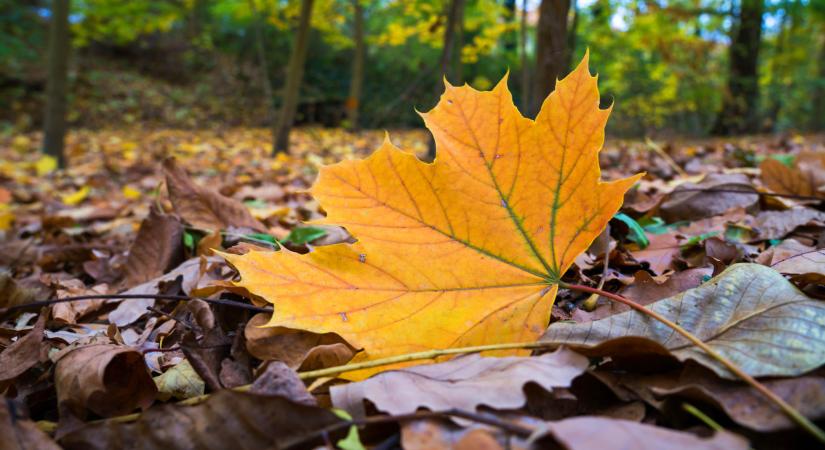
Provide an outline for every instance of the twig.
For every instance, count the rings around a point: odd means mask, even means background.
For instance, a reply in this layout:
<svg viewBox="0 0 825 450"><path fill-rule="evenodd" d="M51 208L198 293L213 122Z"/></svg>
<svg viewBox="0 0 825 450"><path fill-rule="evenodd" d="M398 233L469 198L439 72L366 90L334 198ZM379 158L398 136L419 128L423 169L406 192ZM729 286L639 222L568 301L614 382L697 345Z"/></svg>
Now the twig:
<svg viewBox="0 0 825 450"><path fill-rule="evenodd" d="M645 307L620 295L608 292L588 286L571 284L560 282L560 287L591 294L596 294L627 306L659 321L680 334L745 382L755 389L780 408L785 414L819 441L825 444L825 432L776 394L732 362L724 357L696 336L654 310Z"/></svg>
<svg viewBox="0 0 825 450"><path fill-rule="evenodd" d="M609 268L609 257L611 252L609 243L610 225L608 224L603 232L607 234L608 238L603 261L603 270L597 288L599 289L603 289ZM595 294L591 294L582 304L585 310L590 311L594 310L596 308L599 295Z"/></svg>
<svg viewBox="0 0 825 450"><path fill-rule="evenodd" d="M0 309L0 314L32 308L38 308L55 304L85 300L105 299L120 300L146 299L167 300L182 301L201 300L207 303L244 309L256 312L263 312L272 313L272 308L262 307L240 302L228 300L203 298L178 295L150 294L103 294L99 295L87 295L37 301L19 305L12 306L4 309Z"/></svg>
<svg viewBox="0 0 825 450"><path fill-rule="evenodd" d="M683 402L681 406L683 410L692 415L709 427L715 431L723 431L724 429L721 425L703 412L689 403Z"/></svg>
<svg viewBox="0 0 825 450"><path fill-rule="evenodd" d="M802 200L821 201L825 200L825 198L813 196L809 196L790 194L775 193L744 190L716 188L676 188L678 189L664 194L668 196L686 192L726 193L741 194L783 198Z"/></svg>
<svg viewBox="0 0 825 450"><path fill-rule="evenodd" d="M451 409L443 411L421 411L414 413L395 415L376 416L339 422L325 427L312 433L290 440L284 443L280 448L289 448L306 442L339 430L348 428L352 426L364 426L387 423L402 422L425 419L441 419L449 417L457 417L475 422L484 424L499 428L510 434L525 438L530 436L535 430L521 425L505 421L493 416L456 409Z"/></svg>

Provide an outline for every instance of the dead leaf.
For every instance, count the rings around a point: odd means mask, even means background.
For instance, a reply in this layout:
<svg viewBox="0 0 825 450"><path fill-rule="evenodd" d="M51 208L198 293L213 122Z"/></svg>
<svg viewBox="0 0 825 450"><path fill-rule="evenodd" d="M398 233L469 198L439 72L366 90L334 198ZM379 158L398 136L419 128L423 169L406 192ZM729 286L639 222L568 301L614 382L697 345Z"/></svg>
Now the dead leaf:
<svg viewBox="0 0 825 450"><path fill-rule="evenodd" d="M11 307L28 303L35 300L37 295L35 291L21 287L9 274L0 271L0 313L5 308Z"/></svg>
<svg viewBox="0 0 825 450"><path fill-rule="evenodd" d="M758 264L735 264L716 277L699 287L654 303L647 307L675 322L698 337L723 356L753 376L796 376L817 368L825 362L825 343L818 334L825 325L825 305L804 295L776 271ZM597 321L578 324L559 322L550 326L541 341L589 348L623 336L640 336L657 342L665 347L681 360L693 359L724 377L735 378L727 369L667 326L635 311L629 311Z"/></svg>
<svg viewBox="0 0 825 450"><path fill-rule="evenodd" d="M522 116L514 105L504 79L489 93L448 85L437 107L422 116L437 142L438 159L427 165L387 141L366 160L342 162L322 169L312 192L328 215L320 223L344 226L359 242L318 247L305 256L287 251L224 256L240 271L242 287L278 305L269 324L319 333L336 332L354 346L365 349L352 360L361 361L425 349L533 340L547 325L559 278L599 234L621 205L623 194L641 175L610 182L601 182L598 158L609 110L600 110L596 78L590 75L586 58L566 79L559 81L534 122ZM346 373L344 377L357 380L387 367Z"/></svg>
<svg viewBox="0 0 825 450"><path fill-rule="evenodd" d="M205 390L205 383L194 370L188 360L184 359L179 363L165 372L161 375L154 378L158 391L158 399L162 401L166 401L171 398L184 399L198 396L204 394Z"/></svg>
<svg viewBox="0 0 825 450"><path fill-rule="evenodd" d="M74 348L59 356L55 366L55 383L59 406L67 408L78 417L85 417L87 410L104 417L126 414L138 408L147 409L155 399L157 389L148 371L141 353L133 348L108 344L95 344Z"/></svg>
<svg viewBox="0 0 825 450"><path fill-rule="evenodd" d="M163 166L170 198L175 210L185 221L198 228L212 231L225 229L231 226L246 228L265 232L265 227L253 217L245 206L236 200L224 196L213 190L196 185L183 168L172 158L165 160Z"/></svg>
<svg viewBox="0 0 825 450"><path fill-rule="evenodd" d="M12 408L13 402L4 398L0 403L0 437L0 450L59 450L62 448L56 443L44 432L40 430L34 422L21 417L17 417L16 411Z"/></svg>
<svg viewBox="0 0 825 450"><path fill-rule="evenodd" d="M820 152L801 152L795 159L793 167L789 167L773 158L768 158L760 164L761 180L773 191L777 193L804 196L822 197L825 192L820 190L825 184L825 159Z"/></svg>
<svg viewBox="0 0 825 450"><path fill-rule="evenodd" d="M758 230L760 238L765 240L780 239L792 232L797 228L804 225L813 224L822 225L825 220L825 213L811 208L803 208L799 207L781 211L762 211L755 217L753 226Z"/></svg>
<svg viewBox="0 0 825 450"><path fill-rule="evenodd" d="M363 410L363 400L369 400L380 411L395 415L413 413L421 406L437 412L451 408L473 412L481 405L499 409L516 409L524 406L526 400L523 388L529 381L538 384L548 391L562 387L569 387L573 379L585 371L588 365L588 359L563 347L555 352L533 357L483 357L476 354L464 356L442 363L412 367L382 373L364 381L331 387L330 393L334 405L356 415Z"/></svg>
<svg viewBox="0 0 825 450"><path fill-rule="evenodd" d="M528 450L526 440L499 432L494 429L471 425L466 427L460 427L445 420L424 419L401 423L401 447L406 450L509 450Z"/></svg>
<svg viewBox="0 0 825 450"><path fill-rule="evenodd" d="M168 270L180 264L183 259L183 227L178 218L160 213L153 207L148 216L142 221L136 238L129 250L129 255L124 268L126 279L126 285L130 287L146 282L162 275Z"/></svg>
<svg viewBox="0 0 825 450"><path fill-rule="evenodd" d="M711 438L701 438L695 435L631 421L583 416L570 418L557 422L549 422L543 428L536 431L530 440L538 445L538 448L545 448L553 441L558 442L565 450L588 450L604 448L624 448L638 450L680 450L688 448L699 450L747 450L749 446L748 441L738 435L725 431L715 433Z"/></svg>
<svg viewBox="0 0 825 450"><path fill-rule="evenodd" d="M680 241L675 233L665 233L667 234L652 235L649 237L650 243L645 249L631 250L631 254L636 261L648 263L651 270L660 275L673 268L673 262L681 253Z"/></svg>
<svg viewBox="0 0 825 450"><path fill-rule="evenodd" d="M44 331L48 313L41 313L33 328L25 335L13 343L0 353L0 392L3 392L3 383L9 380L12 380L26 371L41 361L43 347Z"/></svg>
<svg viewBox="0 0 825 450"><path fill-rule="evenodd" d="M91 313L101 308L105 303L106 299L92 299L90 300L84 300L60 303L52 305L52 316L54 320L69 324L76 324L78 318ZM92 295L103 295L109 293L109 287L105 283L87 288L80 279L60 280L57 291L57 298L63 298L75 296Z"/></svg>
<svg viewBox="0 0 825 450"><path fill-rule="evenodd" d="M247 324L245 331L247 349L252 356L265 361L272 360L281 361L291 368L297 370L313 370L345 364L355 355L356 351L335 333L317 334L299 330L293 330L281 327L263 327L268 321L267 314L257 314Z"/></svg>
<svg viewBox="0 0 825 450"><path fill-rule="evenodd" d="M290 440L303 437L313 432L342 421L331 412L325 409L298 404L279 396L269 396L223 390L212 395L203 403L192 406L182 406L171 404L155 407L146 412L134 423L121 423L110 421L88 424L81 429L63 436L59 442L65 449L102 450L125 448L145 450L187 449L194 448L251 449L279 448ZM341 436L331 433L333 441ZM315 443L322 445L322 440Z"/></svg>
<svg viewBox="0 0 825 450"><path fill-rule="evenodd" d="M313 406L317 404L315 398L308 392L306 387L300 379L295 371L279 361L273 361L267 364L263 372L255 380L250 389L251 393L266 395L277 395L293 401L297 403Z"/></svg>
<svg viewBox="0 0 825 450"><path fill-rule="evenodd" d="M667 199L659 207L662 218L671 223L683 220L692 220L701 219L723 214L730 210L738 208L750 208L758 204L759 198L747 177L741 174L711 174L705 176L699 184L685 183L674 189ZM727 192L705 192L689 191L686 189L732 190L746 192L754 192L751 194L743 194Z"/></svg>

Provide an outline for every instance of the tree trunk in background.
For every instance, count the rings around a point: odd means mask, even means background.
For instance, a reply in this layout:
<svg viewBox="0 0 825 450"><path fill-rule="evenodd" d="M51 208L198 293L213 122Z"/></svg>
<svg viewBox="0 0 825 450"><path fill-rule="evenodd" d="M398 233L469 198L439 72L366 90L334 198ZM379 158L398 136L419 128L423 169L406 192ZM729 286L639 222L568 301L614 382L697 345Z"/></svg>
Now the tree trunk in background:
<svg viewBox="0 0 825 450"><path fill-rule="evenodd" d="M454 55L452 59L452 70L451 75L453 79L452 82L458 85L463 83L463 65L461 59L464 40L464 7L467 0L455 1L457 5L456 18L454 25L455 31L454 47L455 45Z"/></svg>
<svg viewBox="0 0 825 450"><path fill-rule="evenodd" d="M781 79L786 70L782 63L782 56L787 50L789 35L797 22L795 11L795 1L786 1L782 3L784 11L780 25L780 30L775 43L773 54L771 58L769 67L771 80L769 88L770 97L766 115L766 119L767 131L776 131L779 115L782 108L784 89L783 83Z"/></svg>
<svg viewBox="0 0 825 450"><path fill-rule="evenodd" d="M267 122L271 120L274 116L274 110L272 85L269 72L268 60L266 54L265 42L263 32L265 23L264 18L257 9L255 0L249 0L250 9L253 16L253 23L255 38L256 56L257 56L262 79L262 90L266 99L267 109Z"/></svg>
<svg viewBox="0 0 825 450"><path fill-rule="evenodd" d="M463 22L463 8L465 0L451 0L447 14L447 22L444 34L443 48L439 64L442 76L439 77L436 83L436 92L439 96L444 90L443 77L450 78L450 74L451 63L453 59L457 30L461 27L460 22ZM430 137L426 159L429 161L434 161L436 152L434 139Z"/></svg>
<svg viewBox="0 0 825 450"><path fill-rule="evenodd" d="M811 116L810 125L810 129L818 131L825 131L825 40L822 35L820 41L821 41L818 60L818 75L812 99L813 99L814 112Z"/></svg>
<svg viewBox="0 0 825 450"><path fill-rule="evenodd" d="M67 106L67 99L68 57L70 49L69 18L70 0L53 0L52 6L48 48L48 73L46 93L46 103L43 151L57 159L59 167L65 167L64 140L66 129L66 122L65 117Z"/></svg>
<svg viewBox="0 0 825 450"><path fill-rule="evenodd" d="M522 114L527 115L531 113L530 104L530 66L527 51L527 6L528 0L523 0L521 10L520 39L519 43L521 60L521 100Z"/></svg>
<svg viewBox="0 0 825 450"><path fill-rule="evenodd" d="M273 154L280 152L289 153L289 136L295 117L308 48L311 18L314 0L302 0L298 28L295 40L287 69L287 76L282 95L282 107L273 128L274 141Z"/></svg>
<svg viewBox="0 0 825 450"><path fill-rule="evenodd" d="M570 0L542 0L539 11L539 19L537 29L537 55L534 90L531 105L533 115L539 111L544 100L554 89L556 80L561 76L567 62L567 21L571 4Z"/></svg>
<svg viewBox="0 0 825 450"><path fill-rule="evenodd" d="M759 96L758 81L758 60L761 38L764 5L763 0L742 0L738 20L732 31L731 45L729 51L729 69L727 89L723 97L723 105L712 130L713 134L726 135L756 132L758 128L758 113L757 109Z"/></svg>
<svg viewBox="0 0 825 450"><path fill-rule="evenodd" d="M360 0L352 0L354 11L354 54L349 94L346 104L347 114L350 130L356 131L360 129L359 122L359 112L361 95L364 76L365 53L366 53L364 38L364 12Z"/></svg>
<svg viewBox="0 0 825 450"><path fill-rule="evenodd" d="M565 72L569 72L575 63L573 61L576 51L576 36L579 20L579 13L574 1L571 5L572 11L572 21L567 33L566 52L566 58L565 65L563 69Z"/></svg>

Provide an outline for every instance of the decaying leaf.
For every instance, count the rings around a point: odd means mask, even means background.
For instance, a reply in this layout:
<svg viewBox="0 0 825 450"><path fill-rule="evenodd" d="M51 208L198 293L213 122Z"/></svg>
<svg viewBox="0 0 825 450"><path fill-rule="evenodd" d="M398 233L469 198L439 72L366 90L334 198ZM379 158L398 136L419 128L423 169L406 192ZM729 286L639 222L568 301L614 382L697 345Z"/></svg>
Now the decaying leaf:
<svg viewBox="0 0 825 450"><path fill-rule="evenodd" d="M129 413L138 408L146 409L154 401L157 390L145 364L142 353L133 348L107 344L94 344L64 350L65 353L58 355L55 367L55 382L59 405L67 408L79 417L84 417L87 410L106 417Z"/></svg>
<svg viewBox="0 0 825 450"><path fill-rule="evenodd" d="M825 220L825 213L811 208L803 208L799 207L781 211L762 211L754 218L754 227L758 230L760 238L765 240L774 239L781 239L798 227L811 223L816 223L821 225Z"/></svg>
<svg viewBox="0 0 825 450"><path fill-rule="evenodd" d="M677 187L659 208L662 216L667 222L673 222L681 220L694 220L719 215L736 208L749 208L759 202L759 197L747 177L741 174L707 174L699 184L686 183ZM713 192L713 190L732 191L742 191L742 194L733 192ZM711 192L696 191L696 189L706 189Z"/></svg>
<svg viewBox="0 0 825 450"><path fill-rule="evenodd" d="M155 450L205 448L250 450L268 448L278 448L288 440L303 437L309 433L340 421L333 413L325 409L294 403L282 397L250 394L224 390L216 393L203 403L192 406L180 406L169 404L155 407L144 413L135 423L122 423L107 421L90 424L61 438L59 443L66 449L105 449L128 448L138 450Z"/></svg>
<svg viewBox="0 0 825 450"><path fill-rule="evenodd" d="M343 225L359 242L320 247L305 256L290 252L251 252L242 256L225 255L243 276L240 285L277 305L269 325L321 333L335 332L363 351L354 358L354 362L425 349L534 340L547 325L559 278L596 237L621 205L623 194L641 175L611 182L601 182L598 158L609 110L600 110L596 78L590 75L586 56L580 65L555 87L535 121L523 117L514 105L504 78L490 93L448 85L437 107L422 116L437 142L438 158L428 165L387 141L366 160L342 162L322 169L312 192L328 215L321 223ZM348 373L345 377L357 380L381 369Z"/></svg>
<svg viewBox="0 0 825 450"><path fill-rule="evenodd" d="M194 370L188 360L184 360L168 370L161 375L154 378L155 383L158 389L158 397L161 401L165 401L173 397L177 399L184 399L193 397L204 394L205 388L205 383Z"/></svg>
<svg viewBox="0 0 825 450"><path fill-rule="evenodd" d="M142 221L136 238L129 250L129 255L124 268L127 286L131 287L162 275L168 270L178 265L183 260L183 247L182 242L183 226L177 217L162 214L152 208L148 216Z"/></svg>
<svg viewBox="0 0 825 450"><path fill-rule="evenodd" d="M475 354L461 357L443 363L411 367L383 373L364 381L331 387L331 396L335 406L349 411L355 415L363 409L363 400L370 400L378 410L392 414L403 414L415 412L420 406L436 411L454 408L467 411L475 411L478 406L483 405L500 409L516 409L522 407L526 401L523 389L525 384L534 381L548 391L558 388L569 387L573 379L585 371L588 364L587 358L567 349L562 348L554 352L535 357L512 357L486 358Z"/></svg>
<svg viewBox="0 0 825 450"><path fill-rule="evenodd" d="M17 417L16 412L12 407L13 402L5 400L0 402L0 449L5 450L59 450L62 448L56 443L44 432L40 430L34 422L21 417Z"/></svg>
<svg viewBox="0 0 825 450"><path fill-rule="evenodd" d="M47 318L47 314L41 314L34 326L26 335L20 338L0 353L0 391L3 391L3 383L18 376L39 362L41 357L44 335L44 330Z"/></svg>
<svg viewBox="0 0 825 450"><path fill-rule="evenodd" d="M401 429L401 440L402 448L406 450L469 450L473 449L492 450L528 450L526 440L504 433L492 428L483 426L472 426L460 427L445 420L421 420L403 423Z"/></svg>
<svg viewBox="0 0 825 450"><path fill-rule="evenodd" d="M558 442L565 450L588 450L606 448L624 448L638 450L681 450L687 448L701 450L745 450L749 448L748 441L732 433L724 431L715 433L711 438L703 438L690 434L630 421L583 416L548 423L531 437L531 441L538 442L539 448L545 448L552 441ZM543 438L547 440L543 446L541 443Z"/></svg>
<svg viewBox="0 0 825 450"><path fill-rule="evenodd" d="M654 303L647 307L675 322L701 339L723 356L733 362L752 376L796 376L812 370L825 363L825 341L820 334L825 324L825 304L807 297L777 272L767 267L756 264L735 264L716 277L699 287ZM555 323L549 327L541 340L566 345L591 347L613 339L628 336L641 336L657 342L665 347L681 360L692 359L712 369L723 377L734 378L728 370L673 330L656 320L632 310L593 322L583 323Z"/></svg>
<svg viewBox="0 0 825 450"><path fill-rule="evenodd" d="M253 217L245 206L236 200L224 196L216 191L199 186L193 182L184 169L178 165L174 159L166 159L163 166L166 178L170 199L177 213L187 222L196 227L208 230L216 230L225 229L231 226L264 231L264 226Z"/></svg>
<svg viewBox="0 0 825 450"><path fill-rule="evenodd" d="M773 158L768 158L760 164L762 181L773 191L778 193L805 196L822 197L825 193L821 190L825 183L825 156L820 152L802 152L795 159L793 167L789 167Z"/></svg>

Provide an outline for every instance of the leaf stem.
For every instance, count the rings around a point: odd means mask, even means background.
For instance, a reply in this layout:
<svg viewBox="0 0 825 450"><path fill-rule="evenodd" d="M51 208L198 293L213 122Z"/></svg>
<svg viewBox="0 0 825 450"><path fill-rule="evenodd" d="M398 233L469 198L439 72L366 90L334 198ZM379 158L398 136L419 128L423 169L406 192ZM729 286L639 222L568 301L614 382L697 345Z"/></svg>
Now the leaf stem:
<svg viewBox="0 0 825 450"><path fill-rule="evenodd" d="M596 294L627 306L659 321L680 334L728 369L731 372L755 389L776 405L791 419L820 442L825 444L825 432L784 400L735 364L720 354L696 336L657 312L620 295L592 287L561 282L560 287L591 294Z"/></svg>

